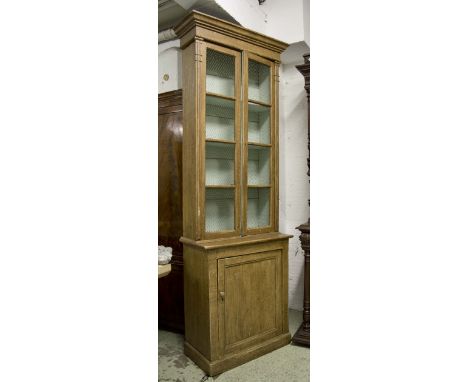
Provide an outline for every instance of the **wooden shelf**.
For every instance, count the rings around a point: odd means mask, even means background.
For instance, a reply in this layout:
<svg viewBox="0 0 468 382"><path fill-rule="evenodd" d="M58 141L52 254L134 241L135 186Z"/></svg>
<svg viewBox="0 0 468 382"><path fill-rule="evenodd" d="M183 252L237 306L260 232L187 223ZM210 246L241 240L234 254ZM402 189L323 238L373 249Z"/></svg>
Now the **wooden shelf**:
<svg viewBox="0 0 468 382"><path fill-rule="evenodd" d="M211 138L206 138L205 141L208 142L220 143L231 144L236 144L236 142L235 141L219 139Z"/></svg>
<svg viewBox="0 0 468 382"><path fill-rule="evenodd" d="M223 189L231 189L236 187L236 185L205 185L206 188L210 188Z"/></svg>
<svg viewBox="0 0 468 382"><path fill-rule="evenodd" d="M232 101L236 101L236 98L234 97L226 96L221 94L209 92L206 92L206 96L209 97L214 97L223 99Z"/></svg>
<svg viewBox="0 0 468 382"><path fill-rule="evenodd" d="M273 145L269 144L256 142L248 142L249 147L250 145L262 147L270 147Z"/></svg>
<svg viewBox="0 0 468 382"><path fill-rule="evenodd" d="M271 107L271 104L269 103L267 103L260 101L249 99L248 102L249 104L253 104L261 106L270 107Z"/></svg>

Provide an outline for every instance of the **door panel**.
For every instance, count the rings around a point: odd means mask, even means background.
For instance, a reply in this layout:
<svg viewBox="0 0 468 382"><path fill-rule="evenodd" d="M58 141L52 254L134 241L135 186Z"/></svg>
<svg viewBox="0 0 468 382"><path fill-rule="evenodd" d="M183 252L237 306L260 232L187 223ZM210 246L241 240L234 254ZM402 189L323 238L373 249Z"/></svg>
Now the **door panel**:
<svg viewBox="0 0 468 382"><path fill-rule="evenodd" d="M218 260L218 282L220 306L220 336L221 352L225 354L231 352L254 345L256 343L278 334L281 329L281 313L280 309L281 303L281 250L276 250L254 254L235 257Z"/></svg>
<svg viewBox="0 0 468 382"><path fill-rule="evenodd" d="M203 106L201 117L201 155L203 159L201 173L202 211L204 212L201 216L205 239L235 236L240 236L240 185L241 147L240 143L241 85L241 57L240 52L212 44L207 42L204 49L205 65L205 76L202 82L202 93L199 97Z"/></svg>
<svg viewBox="0 0 468 382"><path fill-rule="evenodd" d="M274 85L273 76L274 66L273 62L260 57L250 52L243 55L243 135L244 139L243 154L243 182L242 197L245 208L242 223L242 234L250 235L269 232L273 230L275 215L274 201L276 197L275 178L275 149L276 145L275 134L277 130L275 119Z"/></svg>

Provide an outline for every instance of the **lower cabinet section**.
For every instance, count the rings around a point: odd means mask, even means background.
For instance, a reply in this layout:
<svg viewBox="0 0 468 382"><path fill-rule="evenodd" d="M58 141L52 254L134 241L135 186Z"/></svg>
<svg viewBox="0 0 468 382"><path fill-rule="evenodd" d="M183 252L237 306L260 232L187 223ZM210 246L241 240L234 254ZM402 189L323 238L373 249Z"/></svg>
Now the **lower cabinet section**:
<svg viewBox="0 0 468 382"><path fill-rule="evenodd" d="M290 340L288 328L288 240L290 236L277 233L270 233L233 239L223 239L200 241L196 242L183 238L184 250L185 323L185 353L210 375L215 375L287 344Z"/></svg>

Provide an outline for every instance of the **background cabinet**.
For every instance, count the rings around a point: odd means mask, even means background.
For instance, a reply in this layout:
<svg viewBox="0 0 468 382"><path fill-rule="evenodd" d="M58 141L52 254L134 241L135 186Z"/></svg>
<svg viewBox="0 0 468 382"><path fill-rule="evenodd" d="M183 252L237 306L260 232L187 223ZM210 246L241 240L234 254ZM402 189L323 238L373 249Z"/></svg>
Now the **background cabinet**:
<svg viewBox="0 0 468 382"><path fill-rule="evenodd" d="M184 246L185 352L202 368L211 375L216 374L288 343L290 339L288 328L288 236L278 232L278 79L280 53L288 46L281 42L218 19L194 11L175 30L181 41L183 68L183 236L181 240Z"/></svg>
<svg viewBox="0 0 468 382"><path fill-rule="evenodd" d="M183 249L179 239L183 232L182 221L182 138L183 134L182 117L182 91L178 90L159 94L158 99L159 108L158 113L158 182L159 186L158 193L158 244L173 247L172 269L168 276L158 279L158 321L159 327L179 332L184 332L184 300L183 277Z"/></svg>

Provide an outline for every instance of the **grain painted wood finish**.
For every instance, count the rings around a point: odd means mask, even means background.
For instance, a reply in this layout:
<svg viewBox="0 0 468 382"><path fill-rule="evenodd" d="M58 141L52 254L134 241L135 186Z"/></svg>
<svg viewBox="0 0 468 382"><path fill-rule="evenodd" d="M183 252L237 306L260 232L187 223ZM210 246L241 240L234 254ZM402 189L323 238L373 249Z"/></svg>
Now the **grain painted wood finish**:
<svg viewBox="0 0 468 382"><path fill-rule="evenodd" d="M269 59L279 61L281 53L287 48L288 44L259 33L243 28L235 24L196 11L192 11L175 29L175 32L181 40L181 48L183 49L188 45L196 38L212 42L217 44L235 48L241 51L250 51Z"/></svg>
<svg viewBox="0 0 468 382"><path fill-rule="evenodd" d="M199 140L200 130L198 114L199 108L204 106L200 105L199 94L201 94L200 83L200 72L202 69L200 54L200 42L196 41L182 51L183 78L183 122L184 126L183 145L183 183L184 187L183 198L183 235L197 240L201 239L200 218L199 220L200 210L200 172L196 165L200 162L200 147Z"/></svg>
<svg viewBox="0 0 468 382"><path fill-rule="evenodd" d="M239 237L236 243L233 239L225 245L221 243L230 239L209 240L203 243L184 239L184 262L185 266L184 279L185 293L186 349L194 349L199 353L194 358L194 351L186 353L208 374L213 370L224 371L223 365L235 365L248 361L239 354L264 354L272 345L271 340L277 338L283 339L275 343L283 345L286 338L290 339L288 328L288 240L291 236L278 233L268 233L257 239L253 236ZM248 350L258 349L253 353Z"/></svg>
<svg viewBox="0 0 468 382"><path fill-rule="evenodd" d="M183 54L184 82L184 120L187 132L184 136L184 163L189 162L184 176L186 187L184 194L184 236L194 240L251 235L277 231L279 226L278 219L279 214L278 191L279 187L278 166L279 147L278 134L278 118L279 62L273 61L261 56L257 52L239 51L205 41L196 35L191 44L184 49ZM235 193L234 214L235 218L234 231L206 232L205 197L206 184L205 155L206 96L211 94L206 93L206 64L207 48L235 57L235 84L234 97L221 96L221 98L233 100L235 104L234 138L235 146ZM270 144L262 146L270 147L270 183L266 185L270 191L269 200L269 223L266 227L247 228L248 180L248 79L248 63L250 59L270 67L270 89L271 99L269 104L256 101L256 103L270 106ZM194 12L194 17L201 14ZM219 42L224 36L219 36Z"/></svg>
<svg viewBox="0 0 468 382"><path fill-rule="evenodd" d="M183 50L183 103L184 107L183 172L184 189L183 204L183 236L180 240L184 249L185 353L209 374L215 375L284 345L291 341L288 329L288 241L291 236L278 233L278 73L280 53L288 46L279 41L216 18L192 11L175 29ZM255 104L270 108L270 143L258 145L270 148L270 183L261 186L270 188L269 226L252 229L247 229L248 182L248 65L249 59L268 65L270 72L270 102L253 100ZM205 157L206 131L206 95L235 102L234 141L210 137L209 141L235 145L234 185L206 186ZM235 190L234 229L230 231L206 232L205 192L207 188ZM206 70L207 48L234 57L234 94L223 95L206 92Z"/></svg>
<svg viewBox="0 0 468 382"><path fill-rule="evenodd" d="M236 256L218 260L219 322L219 327L221 351L225 354L249 347L253 343L265 340L281 333L282 327L281 311L277 308L281 306L281 249L242 256Z"/></svg>

